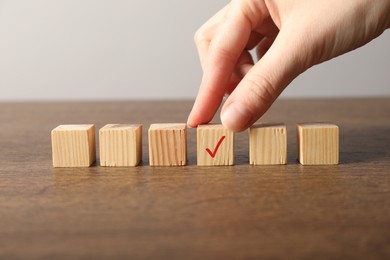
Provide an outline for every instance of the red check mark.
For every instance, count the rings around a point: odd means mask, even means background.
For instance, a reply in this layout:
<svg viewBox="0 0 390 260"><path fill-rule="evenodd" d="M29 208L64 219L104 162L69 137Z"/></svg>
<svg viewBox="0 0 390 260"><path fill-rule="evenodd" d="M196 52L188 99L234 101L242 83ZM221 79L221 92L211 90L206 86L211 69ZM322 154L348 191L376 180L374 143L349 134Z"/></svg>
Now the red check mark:
<svg viewBox="0 0 390 260"><path fill-rule="evenodd" d="M215 157L218 150L221 144L225 138L225 136L222 136L220 140L218 142L215 148L214 147L214 151L212 153L211 150L208 148L206 148L206 150L211 157L213 158Z"/></svg>

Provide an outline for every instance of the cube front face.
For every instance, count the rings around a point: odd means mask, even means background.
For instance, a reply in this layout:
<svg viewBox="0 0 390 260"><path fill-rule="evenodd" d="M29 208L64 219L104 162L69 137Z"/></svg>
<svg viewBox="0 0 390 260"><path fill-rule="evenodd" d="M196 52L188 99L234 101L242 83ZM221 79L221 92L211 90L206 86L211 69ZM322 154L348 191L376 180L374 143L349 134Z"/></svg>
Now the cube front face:
<svg viewBox="0 0 390 260"><path fill-rule="evenodd" d="M149 139L149 158L150 166L182 166L186 165L187 161L187 133L186 124L178 124L174 123L172 124L152 124L149 129L148 133Z"/></svg>
<svg viewBox="0 0 390 260"><path fill-rule="evenodd" d="M95 161L96 157L95 130L95 126L92 124L87 125L61 125L52 130L51 134L52 142L52 151L53 167L88 167Z"/></svg>
<svg viewBox="0 0 390 260"><path fill-rule="evenodd" d="M249 153L250 155L250 164L255 165L278 165L287 163L287 130L285 124L258 124L253 126L249 129L250 149Z"/></svg>
<svg viewBox="0 0 390 260"><path fill-rule="evenodd" d="M234 165L234 132L229 130L225 128L220 124L212 124L208 125L202 125L198 126L197 131L197 166L211 166Z"/></svg>
<svg viewBox="0 0 390 260"><path fill-rule="evenodd" d="M136 166L139 164L142 159L142 124L108 124L99 130L100 152L100 165L103 166L117 167Z"/></svg>
<svg viewBox="0 0 390 260"><path fill-rule="evenodd" d="M297 128L298 142L298 159L301 164L306 165L333 165L339 163L339 130L337 126L332 124L316 123L310 124L298 124Z"/></svg>

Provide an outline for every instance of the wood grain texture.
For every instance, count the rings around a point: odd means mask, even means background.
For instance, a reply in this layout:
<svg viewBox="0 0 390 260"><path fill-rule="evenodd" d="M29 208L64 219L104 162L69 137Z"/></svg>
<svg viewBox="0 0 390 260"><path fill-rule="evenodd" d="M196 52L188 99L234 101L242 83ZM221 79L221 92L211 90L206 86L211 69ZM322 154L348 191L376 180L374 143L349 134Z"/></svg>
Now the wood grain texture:
<svg viewBox="0 0 390 260"><path fill-rule="evenodd" d="M152 124L149 129L148 133L149 149L149 162L150 166L185 166L187 162L187 143L186 124L180 123L164 123L160 124Z"/></svg>
<svg viewBox="0 0 390 260"><path fill-rule="evenodd" d="M298 153L298 158L299 162L303 165L318 165L339 164L339 130L337 125L325 123L301 123L297 125Z"/></svg>
<svg viewBox="0 0 390 260"><path fill-rule="evenodd" d="M95 130L95 126L92 124L87 124L81 125L60 125L51 131L52 147L52 153L53 167L88 167L95 161L96 157Z"/></svg>
<svg viewBox="0 0 390 260"><path fill-rule="evenodd" d="M223 127L222 124L210 124L206 125L202 125L198 126L197 131L197 166L228 166L234 164L234 133L231 131Z"/></svg>
<svg viewBox="0 0 390 260"><path fill-rule="evenodd" d="M255 165L268 165L287 164L287 130L285 124L278 124L262 123L253 125L249 130L249 156L250 164Z"/></svg>
<svg viewBox="0 0 390 260"><path fill-rule="evenodd" d="M121 167L130 166L137 166L140 162L142 158L142 124L107 124L99 130L100 156L100 165L103 166Z"/></svg>
<svg viewBox="0 0 390 260"><path fill-rule="evenodd" d="M196 167L196 129L187 129L188 153L188 167L149 167L147 131L143 131L143 166L126 168L97 166L99 162L88 168L52 168L50 130L61 124L93 122L98 129L110 122L125 123L129 121L142 123L147 130L153 122L185 122L193 103L189 101L139 102L0 103L0 227L0 259L390 259L390 223L390 99L315 99L311 100L278 100L261 120L267 122L284 122L287 127L289 153L287 165L261 166L248 165L248 132L235 134L235 166ZM333 122L340 127L340 165L302 166L297 162L296 123L301 122L315 122L319 120Z"/></svg>

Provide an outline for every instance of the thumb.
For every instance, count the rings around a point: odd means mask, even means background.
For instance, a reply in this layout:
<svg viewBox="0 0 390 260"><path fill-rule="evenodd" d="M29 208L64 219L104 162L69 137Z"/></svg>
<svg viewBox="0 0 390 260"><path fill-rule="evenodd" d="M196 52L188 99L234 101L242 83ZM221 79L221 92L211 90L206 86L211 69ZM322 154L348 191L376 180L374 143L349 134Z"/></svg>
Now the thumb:
<svg viewBox="0 0 390 260"><path fill-rule="evenodd" d="M278 36L270 48L258 62L251 68L226 101L221 112L221 120L223 125L227 128L236 132L245 130L258 120L268 109L288 84L308 67L306 50L299 41L299 38L295 44L292 37L286 37L281 30Z"/></svg>

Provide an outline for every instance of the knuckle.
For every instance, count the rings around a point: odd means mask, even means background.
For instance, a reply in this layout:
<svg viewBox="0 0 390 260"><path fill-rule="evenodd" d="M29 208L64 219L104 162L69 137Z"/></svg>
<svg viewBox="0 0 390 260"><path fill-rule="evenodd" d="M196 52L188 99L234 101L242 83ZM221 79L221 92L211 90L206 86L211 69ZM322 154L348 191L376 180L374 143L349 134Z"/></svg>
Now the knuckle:
<svg viewBox="0 0 390 260"><path fill-rule="evenodd" d="M262 1L253 1L241 0L237 0L235 4L239 6L238 10L242 16L251 27L251 28L255 28L261 21L259 21L259 17L265 17L266 15L265 13L267 9Z"/></svg>
<svg viewBox="0 0 390 260"><path fill-rule="evenodd" d="M247 84L247 88L249 89L250 94L249 98L252 99L263 106L265 104L268 105L272 104L275 99L277 98L278 94L275 87L264 77L259 75L252 75L246 79Z"/></svg>
<svg viewBox="0 0 390 260"><path fill-rule="evenodd" d="M208 37L205 35L207 35L204 29L202 27L200 28L196 31L194 35L194 39L195 43L200 44L205 42L209 42Z"/></svg>

